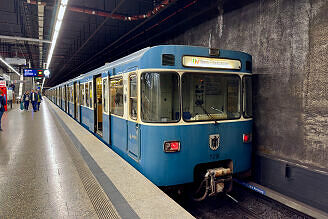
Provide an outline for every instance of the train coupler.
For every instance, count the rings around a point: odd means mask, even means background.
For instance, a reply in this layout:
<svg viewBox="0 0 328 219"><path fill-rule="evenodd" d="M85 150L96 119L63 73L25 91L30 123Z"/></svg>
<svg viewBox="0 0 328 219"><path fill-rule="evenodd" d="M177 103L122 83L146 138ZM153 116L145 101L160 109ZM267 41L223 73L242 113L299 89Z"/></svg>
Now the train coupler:
<svg viewBox="0 0 328 219"><path fill-rule="evenodd" d="M209 192L208 196L212 196L222 192L226 192L231 190L232 175L232 171L230 168L226 168L220 167L221 168L216 168L207 170L207 171L204 178L208 180L208 188Z"/></svg>
<svg viewBox="0 0 328 219"><path fill-rule="evenodd" d="M202 181L195 194L199 194L201 190L202 191L203 191L202 195L197 197L198 198L194 197L192 198L196 201L200 201L204 200L207 196L213 196L219 193L225 192L229 192L231 190L232 186L232 169L230 168L225 168L221 167L219 168L207 169L205 176L204 174L204 178Z"/></svg>

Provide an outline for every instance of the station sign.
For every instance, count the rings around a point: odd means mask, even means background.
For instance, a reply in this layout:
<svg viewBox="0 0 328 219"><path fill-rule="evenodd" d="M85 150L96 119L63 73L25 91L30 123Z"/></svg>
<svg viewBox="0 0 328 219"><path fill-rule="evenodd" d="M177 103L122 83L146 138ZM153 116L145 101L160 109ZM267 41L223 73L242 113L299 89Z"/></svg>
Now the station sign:
<svg viewBox="0 0 328 219"><path fill-rule="evenodd" d="M210 68L223 69L227 69L240 70L241 68L241 62L238 60L223 59L215 58L200 57L192 56L183 56L182 62L183 66L187 67L204 68Z"/></svg>
<svg viewBox="0 0 328 219"><path fill-rule="evenodd" d="M45 77L49 77L50 73L48 69L24 69L23 73L24 77L41 77L41 78Z"/></svg>

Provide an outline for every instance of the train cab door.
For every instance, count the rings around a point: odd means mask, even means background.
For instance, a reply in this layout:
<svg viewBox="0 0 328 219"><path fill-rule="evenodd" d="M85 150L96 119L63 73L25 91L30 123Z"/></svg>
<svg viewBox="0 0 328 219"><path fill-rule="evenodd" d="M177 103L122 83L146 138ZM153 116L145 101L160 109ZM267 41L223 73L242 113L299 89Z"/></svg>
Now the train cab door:
<svg viewBox="0 0 328 219"><path fill-rule="evenodd" d="M102 74L98 75L94 78L94 94L95 92L94 99L94 105L95 107L94 112L95 130L98 135L102 136L103 134L103 111L102 106L103 108L102 99L102 79L101 75Z"/></svg>
<svg viewBox="0 0 328 219"><path fill-rule="evenodd" d="M140 126L138 122L137 123L138 107L138 84L137 75L132 73L129 77L129 84L129 99L128 104L129 118L127 127L128 129L128 134L127 138L128 146L128 151L130 156L137 160L139 160L140 150Z"/></svg>

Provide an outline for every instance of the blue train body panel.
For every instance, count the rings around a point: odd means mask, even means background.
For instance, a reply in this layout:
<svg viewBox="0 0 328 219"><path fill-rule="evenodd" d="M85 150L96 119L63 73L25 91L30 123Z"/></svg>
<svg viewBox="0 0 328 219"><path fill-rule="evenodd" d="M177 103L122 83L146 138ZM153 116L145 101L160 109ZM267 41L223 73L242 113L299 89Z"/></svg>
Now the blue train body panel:
<svg viewBox="0 0 328 219"><path fill-rule="evenodd" d="M69 115L74 118L74 104L70 102L69 103Z"/></svg>
<svg viewBox="0 0 328 219"><path fill-rule="evenodd" d="M233 169L234 173L246 171L251 168L251 153L252 149L251 144L244 144L242 138L244 133L251 133L252 121L220 123L216 124L188 125L178 126L155 126L141 125L139 134L140 136L140 143L138 147L142 144L140 156L140 161L130 150L126 142L122 137L122 128L112 131L113 137L113 146L117 149L119 149L121 154L125 154L135 159L129 159L130 163L137 168L149 179L157 185L166 186L193 182L194 172L194 167L198 164L230 159L233 160ZM177 153L165 153L163 150L164 141L176 140L181 142L181 151ZM218 150L214 151L209 148L208 136L212 134L220 134L221 142ZM133 134L129 133L128 138ZM122 118L120 122L125 122Z"/></svg>
<svg viewBox="0 0 328 219"><path fill-rule="evenodd" d="M82 105L81 110L82 116L81 120L82 118L81 124L85 126L83 127L86 127L89 131L94 132L94 112L93 110L86 107L83 107Z"/></svg>

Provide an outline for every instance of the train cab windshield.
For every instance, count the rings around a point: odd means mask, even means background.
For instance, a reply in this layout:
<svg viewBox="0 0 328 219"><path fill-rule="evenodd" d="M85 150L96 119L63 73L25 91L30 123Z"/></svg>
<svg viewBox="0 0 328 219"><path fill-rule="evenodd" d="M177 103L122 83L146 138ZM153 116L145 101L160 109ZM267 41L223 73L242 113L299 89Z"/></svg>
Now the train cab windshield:
<svg viewBox="0 0 328 219"><path fill-rule="evenodd" d="M195 73L184 73L182 77L182 97L183 101L182 105L183 113L183 119L186 121L196 121L217 120L236 119L240 118L240 78L236 75L217 74Z"/></svg>

